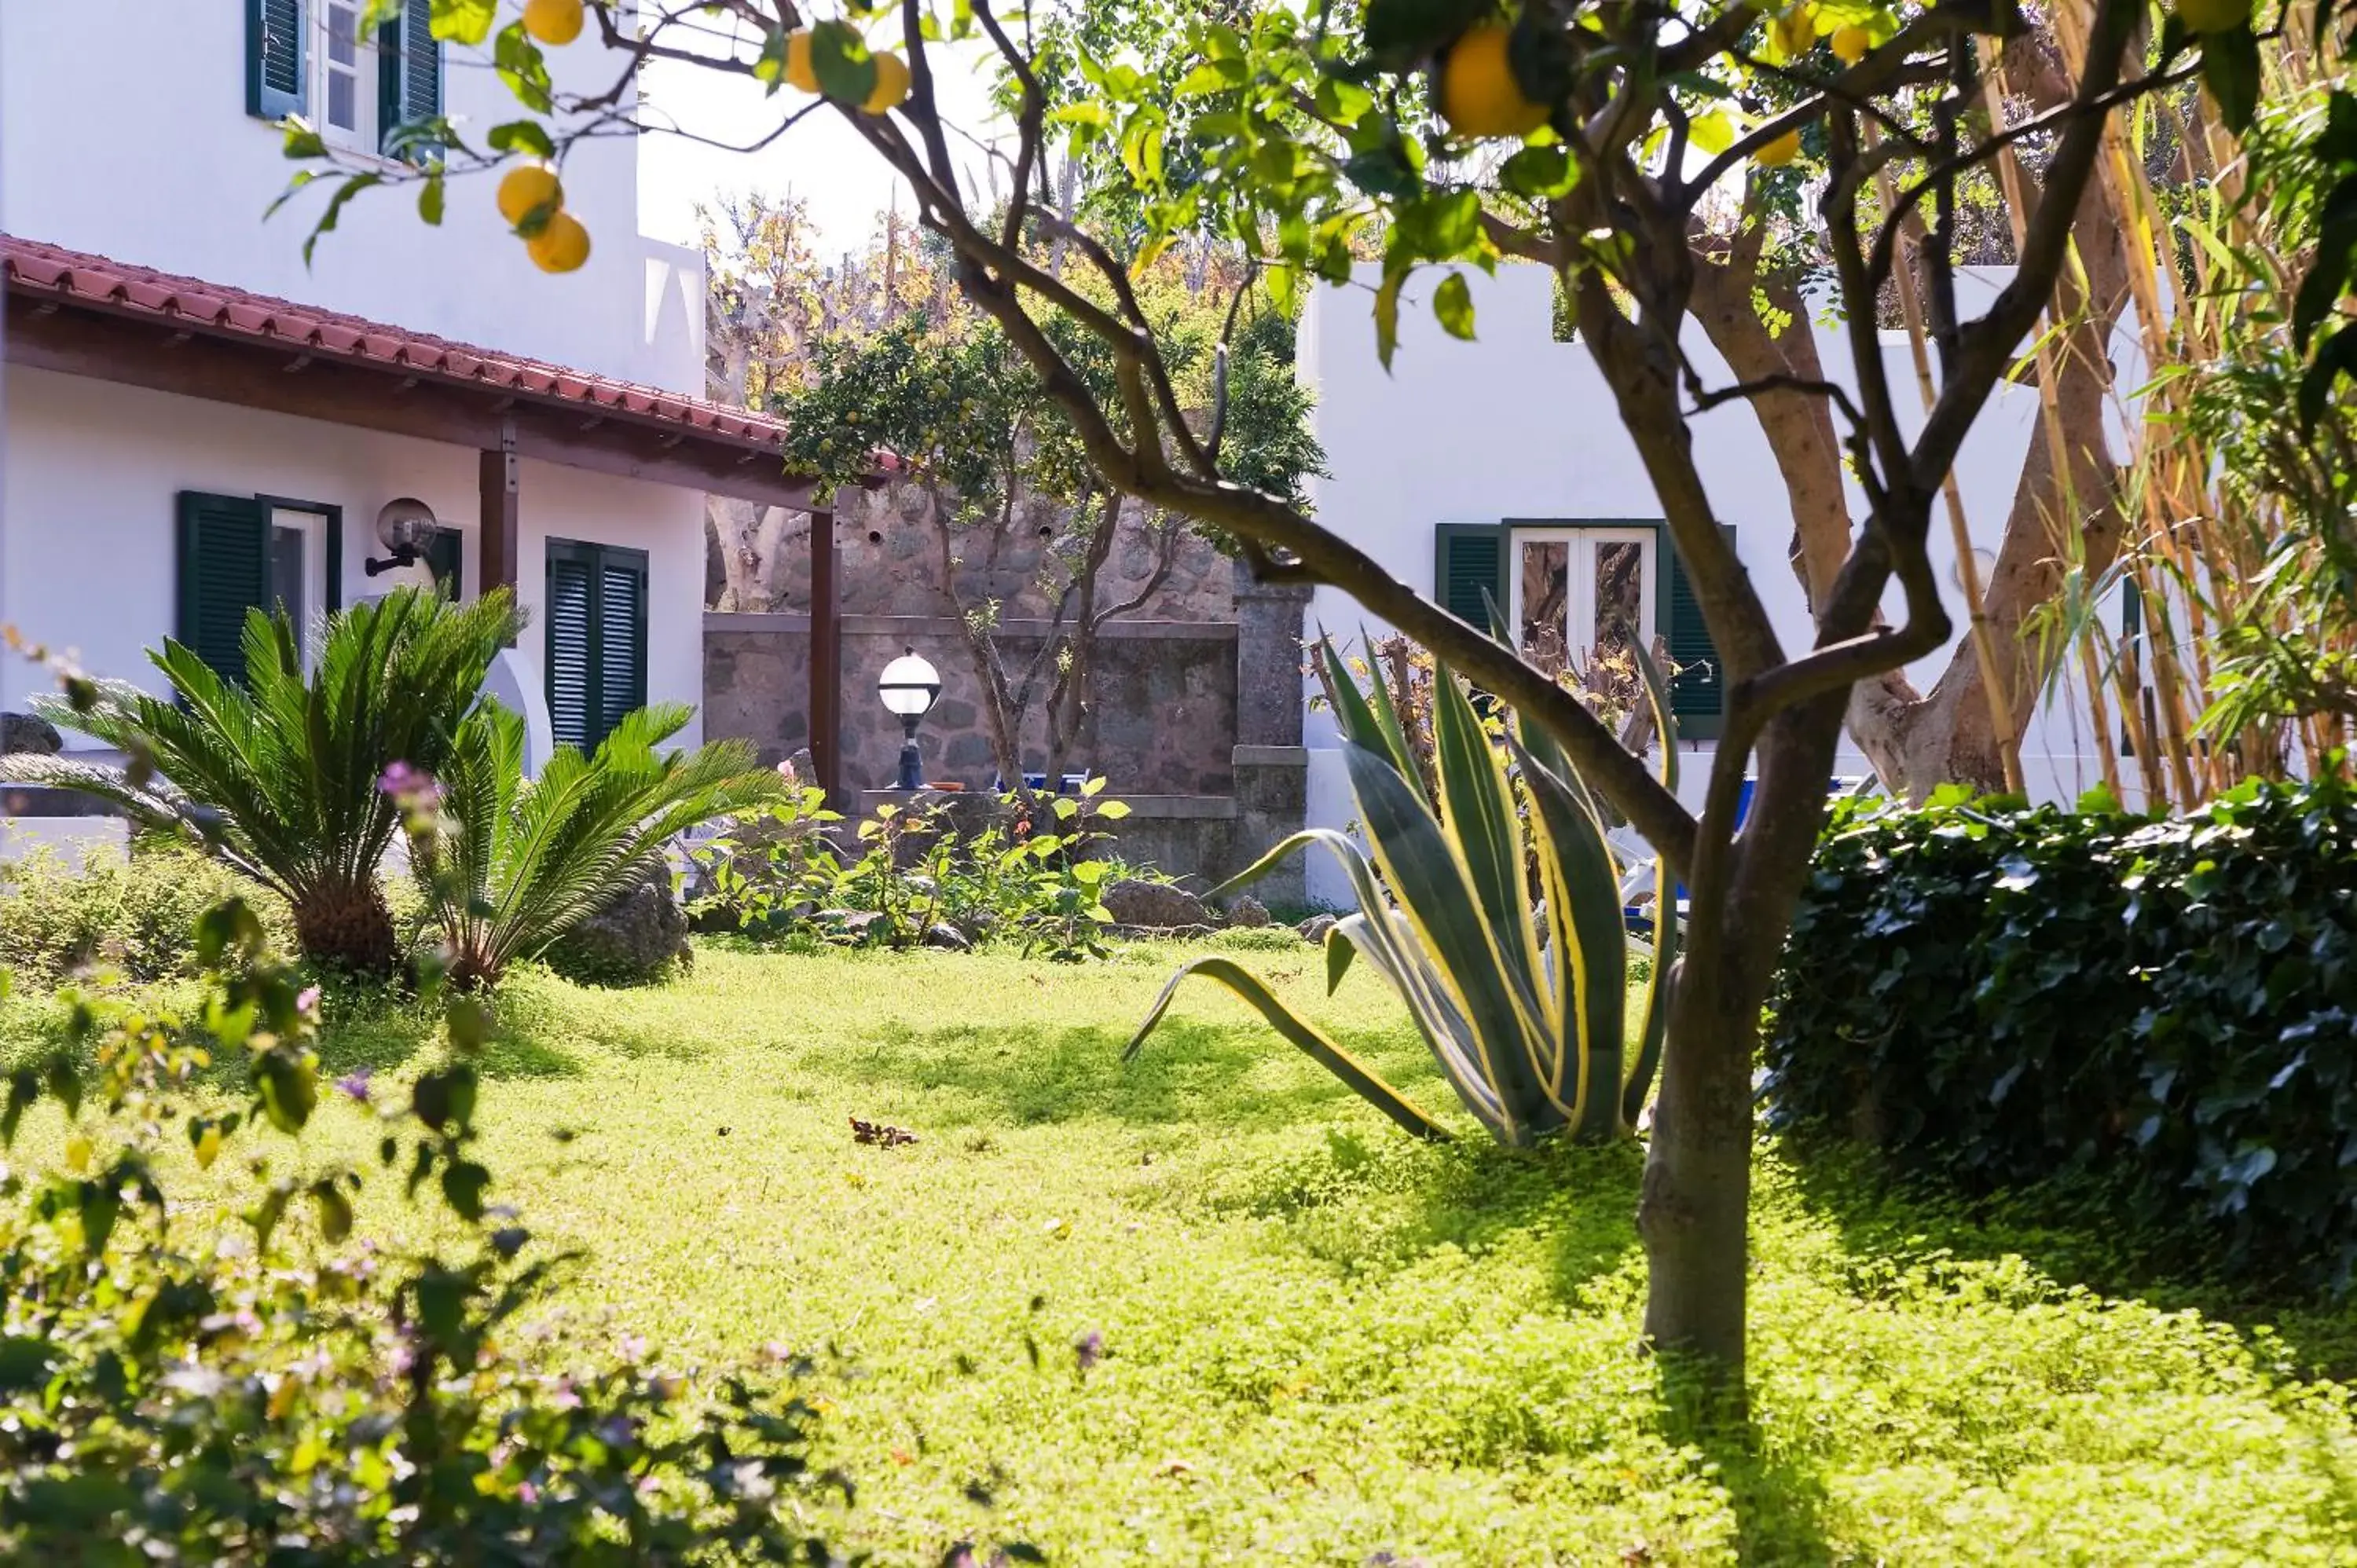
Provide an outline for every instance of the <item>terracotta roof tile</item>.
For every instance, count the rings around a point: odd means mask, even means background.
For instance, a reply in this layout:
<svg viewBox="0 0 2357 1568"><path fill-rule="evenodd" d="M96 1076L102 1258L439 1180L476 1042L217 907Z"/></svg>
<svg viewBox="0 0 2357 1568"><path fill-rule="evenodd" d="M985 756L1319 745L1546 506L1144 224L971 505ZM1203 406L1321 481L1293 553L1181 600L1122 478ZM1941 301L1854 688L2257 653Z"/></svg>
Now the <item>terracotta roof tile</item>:
<svg viewBox="0 0 2357 1568"><path fill-rule="evenodd" d="M298 342L325 354L396 365L516 390L533 397L611 408L773 451L787 434L782 421L631 382L447 340L359 317L163 273L16 236L0 234L0 275L11 292L32 295L57 294L240 336Z"/></svg>

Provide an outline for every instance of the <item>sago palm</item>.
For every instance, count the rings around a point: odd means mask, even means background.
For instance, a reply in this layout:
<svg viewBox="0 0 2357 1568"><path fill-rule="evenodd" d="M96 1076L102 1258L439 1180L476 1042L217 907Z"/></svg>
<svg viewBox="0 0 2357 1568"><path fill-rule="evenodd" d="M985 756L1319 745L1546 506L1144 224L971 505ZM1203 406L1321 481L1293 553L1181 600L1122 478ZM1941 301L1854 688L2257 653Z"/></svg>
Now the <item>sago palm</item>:
<svg viewBox="0 0 2357 1568"><path fill-rule="evenodd" d="M585 920L597 915L661 866L664 843L683 832L777 796L784 783L774 771L759 767L753 746L742 741L715 742L685 754L660 749L691 717L687 705L659 704L630 714L589 756L561 746L535 780L522 778L522 722L493 703L468 715L440 776L442 821L438 832L415 847L412 860L444 932L451 981L468 989L496 983L510 963L536 955Z"/></svg>
<svg viewBox="0 0 2357 1568"><path fill-rule="evenodd" d="M191 836L232 867L287 899L299 947L307 957L366 973L389 974L401 960L395 929L378 875L401 816L379 783L391 763L437 771L501 647L514 639L522 621L504 591L460 607L426 589L407 588L327 617L314 669L306 671L298 629L285 614L250 610L242 637L247 684L226 681L188 647L169 639L149 656L177 693L177 700L109 682L88 712L43 698L47 715L139 759L127 770L53 758L16 758L15 776L79 789L122 805L140 824Z"/></svg>

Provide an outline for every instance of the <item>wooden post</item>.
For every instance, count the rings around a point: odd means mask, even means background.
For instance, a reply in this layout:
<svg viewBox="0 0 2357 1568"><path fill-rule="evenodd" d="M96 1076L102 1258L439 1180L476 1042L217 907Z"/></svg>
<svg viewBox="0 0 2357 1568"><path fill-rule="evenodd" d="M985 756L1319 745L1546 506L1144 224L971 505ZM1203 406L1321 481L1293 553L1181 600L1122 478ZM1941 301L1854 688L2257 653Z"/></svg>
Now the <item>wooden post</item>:
<svg viewBox="0 0 2357 1568"><path fill-rule="evenodd" d="M830 803L841 811L845 798L841 765L842 648L840 631L840 601L834 510L813 509L810 513L811 565L809 746L819 786L825 790Z"/></svg>
<svg viewBox="0 0 2357 1568"><path fill-rule="evenodd" d="M502 421L500 448L481 451L479 472L480 496L479 593L504 587L513 594L517 588L520 559L520 491L515 430L512 421Z"/></svg>

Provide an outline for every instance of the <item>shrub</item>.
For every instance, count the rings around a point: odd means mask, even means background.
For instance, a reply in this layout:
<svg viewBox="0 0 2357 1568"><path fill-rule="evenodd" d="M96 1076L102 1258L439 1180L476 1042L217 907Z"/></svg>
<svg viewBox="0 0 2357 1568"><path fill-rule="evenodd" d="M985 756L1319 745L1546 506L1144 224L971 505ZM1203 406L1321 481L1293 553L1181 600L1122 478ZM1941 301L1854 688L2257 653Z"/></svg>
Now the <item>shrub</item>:
<svg viewBox="0 0 2357 1568"><path fill-rule="evenodd" d="M300 631L285 612L249 611L242 636L243 684L227 679L175 639L149 656L178 695L156 696L122 684L69 683L66 696L35 700L43 714L113 745L133 759L126 768L97 767L64 757L11 758L17 777L83 789L122 804L143 825L183 836L286 901L304 956L368 974L393 974L403 958L396 926L378 875L399 820L379 780L393 763L436 770L463 716L478 706L486 671L522 623L504 589L462 607L426 589L406 588L327 617L317 657L307 667Z"/></svg>
<svg viewBox="0 0 2357 1568"><path fill-rule="evenodd" d="M127 854L106 849L90 853L78 871L47 845L0 865L0 963L21 980L50 983L86 968L110 969L135 983L193 976L197 972L192 930L202 911L247 887L233 873L189 849L142 838L134 841ZM285 928L285 907L271 899L260 906L272 926Z"/></svg>
<svg viewBox="0 0 2357 1568"><path fill-rule="evenodd" d="M1105 854L1103 825L1128 815L1126 804L1103 798L1103 779L1092 778L1078 795L1035 800L1011 793L999 797L999 817L962 833L950 808L938 802L885 803L851 832L856 854L846 857L827 831L841 816L824 809L822 790L802 787L694 849L693 878L699 888L689 908L698 922L777 940L823 936L837 940L902 949L923 943L937 927L951 926L967 938L998 937L1020 942L1026 950L1063 961L1106 954L1102 934L1113 919L1100 895L1121 871Z"/></svg>
<svg viewBox="0 0 2357 1568"><path fill-rule="evenodd" d="M2298 786L2250 783L2185 820L2150 822L2092 800L2074 811L1943 797L1926 809L1841 807L1793 922L1766 1062L1771 1118L1781 1124L1843 1134L1882 1149L1900 1170L1938 1173L1979 1192L2039 1187L2051 1205L2094 1203L2107 1224L2136 1228L2163 1262L2230 1273L2281 1274L2345 1292L2357 1264L2357 800L2338 779Z"/></svg>
<svg viewBox="0 0 2357 1568"><path fill-rule="evenodd" d="M426 806L432 831L413 835L413 866L442 935L450 979L468 990L495 983L511 962L538 956L569 932L635 895L651 875L666 872L665 845L673 837L776 795L779 776L755 766L753 747L741 741L717 741L686 753L661 749L692 717L685 704L657 704L630 713L591 754L561 746L536 779L523 778L523 721L488 702L468 714L449 749L447 773L437 781L413 775L404 790L412 811Z"/></svg>

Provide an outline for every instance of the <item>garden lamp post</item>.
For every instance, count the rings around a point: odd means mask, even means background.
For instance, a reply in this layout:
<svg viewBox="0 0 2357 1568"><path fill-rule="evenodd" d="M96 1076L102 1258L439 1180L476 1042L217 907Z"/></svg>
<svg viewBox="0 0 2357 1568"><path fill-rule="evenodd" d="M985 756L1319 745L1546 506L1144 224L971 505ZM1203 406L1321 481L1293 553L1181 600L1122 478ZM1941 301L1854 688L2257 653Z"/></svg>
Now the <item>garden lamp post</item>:
<svg viewBox="0 0 2357 1568"><path fill-rule="evenodd" d="M372 578L382 573L411 568L422 559L425 547L436 529L437 520L429 507L415 499L404 497L387 503L381 510L376 522L377 538L389 553L385 559L369 558L363 562L364 574Z"/></svg>
<svg viewBox="0 0 2357 1568"><path fill-rule="evenodd" d="M933 704L941 693L941 679L938 671L910 647L884 668L877 683L878 695L887 710L903 721L905 736L900 760L899 789L913 792L922 787L921 763L917 736L919 721Z"/></svg>

